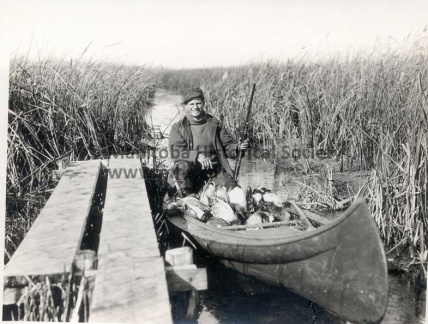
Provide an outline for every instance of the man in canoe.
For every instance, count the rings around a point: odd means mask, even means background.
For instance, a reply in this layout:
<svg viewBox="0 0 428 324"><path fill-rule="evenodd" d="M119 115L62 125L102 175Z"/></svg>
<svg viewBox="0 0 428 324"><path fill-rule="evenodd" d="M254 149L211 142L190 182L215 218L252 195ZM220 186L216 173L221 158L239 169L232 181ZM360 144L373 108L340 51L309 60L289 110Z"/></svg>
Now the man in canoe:
<svg viewBox="0 0 428 324"><path fill-rule="evenodd" d="M233 179L233 172L228 162L227 158L237 158L240 150L245 151L248 147L249 143L248 139L239 144L235 142L217 118L205 112L205 100L203 92L200 88L195 88L182 100L185 107L186 114L180 121L172 125L169 140L169 147L172 158L174 162L173 173L175 179L179 185L184 196L199 192L207 180L211 178L216 186L223 186L228 190L237 186L237 182Z"/></svg>

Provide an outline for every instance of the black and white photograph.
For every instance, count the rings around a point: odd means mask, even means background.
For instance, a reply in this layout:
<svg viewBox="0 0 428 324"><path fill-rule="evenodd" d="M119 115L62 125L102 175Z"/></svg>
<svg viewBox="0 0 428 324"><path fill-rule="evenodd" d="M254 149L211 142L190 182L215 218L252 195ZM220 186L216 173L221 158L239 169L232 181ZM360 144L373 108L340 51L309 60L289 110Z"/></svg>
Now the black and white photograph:
<svg viewBox="0 0 428 324"><path fill-rule="evenodd" d="M49 322L219 324L312 323L427 323L426 301L428 257L428 6L427 0L318 0L102 0L0 0L0 133L1 143L0 178L4 263L0 276L3 281L1 321Z"/></svg>

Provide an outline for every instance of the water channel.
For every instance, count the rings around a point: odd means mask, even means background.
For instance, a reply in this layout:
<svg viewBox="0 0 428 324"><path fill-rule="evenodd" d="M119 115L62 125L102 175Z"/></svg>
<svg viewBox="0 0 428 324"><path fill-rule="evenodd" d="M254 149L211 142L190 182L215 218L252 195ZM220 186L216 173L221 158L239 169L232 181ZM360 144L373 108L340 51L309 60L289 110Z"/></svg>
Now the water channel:
<svg viewBox="0 0 428 324"><path fill-rule="evenodd" d="M241 275L234 271L227 269L214 259L201 255L195 254L200 263L207 267L208 277L208 290L199 293L200 301L197 318L194 322L207 324L222 323L344 323L341 319L329 313L320 307L303 298L284 289L277 288L263 283L255 279ZM389 298L387 311L382 323L425 323L426 289L420 290L421 284L414 281L413 274L402 271L389 271ZM240 186L266 187L271 189L281 196L294 196L298 190L288 185L284 187L283 180L287 178L286 174L274 175L273 166L270 161L257 160L249 161L244 160L241 169ZM159 89L156 94L154 107L148 121L154 126L158 126L166 138L159 142L159 147L166 149L171 124L178 120L183 112L180 106L181 96ZM175 322L188 323L185 319L178 318Z"/></svg>

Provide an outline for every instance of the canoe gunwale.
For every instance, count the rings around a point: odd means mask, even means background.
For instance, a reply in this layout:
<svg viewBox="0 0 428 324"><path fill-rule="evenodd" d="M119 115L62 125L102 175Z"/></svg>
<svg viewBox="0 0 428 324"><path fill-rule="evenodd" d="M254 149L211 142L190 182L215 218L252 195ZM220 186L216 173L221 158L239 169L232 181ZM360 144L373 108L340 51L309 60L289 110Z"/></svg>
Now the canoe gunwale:
<svg viewBox="0 0 428 324"><path fill-rule="evenodd" d="M231 230L214 227L206 224L189 216L184 215L179 217L184 218L190 225L194 226L200 230L200 234L205 231L218 234L218 238L212 239L206 238L201 235L197 235L206 240L213 241L217 241L221 239L221 237L235 238L241 241L245 241L242 245L258 247L278 246L286 244L299 242L324 233L340 225L364 204L364 199L359 198L340 216L331 222L310 231L297 231L294 233L283 233L286 232L287 227L272 228L260 230L259 232L267 232L267 236L262 236L258 233L258 236L253 235L255 231L231 231ZM195 234L192 230L189 230L190 233ZM273 235L275 231L279 235ZM223 242L226 246L229 242ZM236 242L232 244L236 245Z"/></svg>

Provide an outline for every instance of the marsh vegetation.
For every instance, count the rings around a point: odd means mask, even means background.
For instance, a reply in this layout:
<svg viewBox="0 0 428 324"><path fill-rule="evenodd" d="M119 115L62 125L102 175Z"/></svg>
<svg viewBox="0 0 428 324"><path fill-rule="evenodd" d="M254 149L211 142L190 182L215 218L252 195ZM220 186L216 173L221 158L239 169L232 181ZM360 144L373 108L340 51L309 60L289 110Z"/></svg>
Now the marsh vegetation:
<svg viewBox="0 0 428 324"><path fill-rule="evenodd" d="M258 84L254 99L251 130L250 136L254 145L273 153L276 169L286 168L294 172L296 176L315 175L320 180L312 192L324 205L328 200L333 201L330 208L344 200L328 198L335 194L334 181L336 177L345 178L341 172L346 172L352 177L364 174L365 180L360 188L355 188L351 196L364 196L368 202L390 257L409 255L411 264L421 264L426 275L425 263L427 258L427 192L428 88L428 47L427 38L422 37L420 41L413 43L408 52L386 51L369 53L319 60L306 57L284 63L273 61L255 62L242 67L164 71L162 87L184 93L192 86L200 86L205 92L208 112L224 117L224 124L236 139L240 137L252 83ZM322 155L321 159L292 156L291 151L303 152L309 150L314 157ZM285 159L282 152L289 152Z"/></svg>
<svg viewBox="0 0 428 324"><path fill-rule="evenodd" d="M31 61L25 57L14 57L10 63L8 122L7 183L6 201L7 205L5 240L5 263L7 262L31 226L55 185L52 181L52 170L65 168L69 161L82 160L105 157L125 151L137 153L140 149L140 139L147 130L146 113L152 101L157 79L152 69L147 68L114 64L110 62L76 61L64 61L48 58Z"/></svg>

